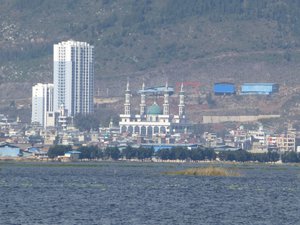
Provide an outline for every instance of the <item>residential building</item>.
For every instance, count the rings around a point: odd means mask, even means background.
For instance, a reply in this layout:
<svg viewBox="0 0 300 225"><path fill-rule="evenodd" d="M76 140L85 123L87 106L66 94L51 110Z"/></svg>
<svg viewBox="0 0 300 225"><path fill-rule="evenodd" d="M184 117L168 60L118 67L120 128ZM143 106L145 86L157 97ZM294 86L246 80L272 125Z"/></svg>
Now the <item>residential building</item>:
<svg viewBox="0 0 300 225"><path fill-rule="evenodd" d="M93 112L94 82L94 47L88 43L69 40L70 41L61 42L54 45L54 54L53 58L54 62L54 110L59 111L62 106L67 110L69 116L73 116L77 114L88 114Z"/></svg>
<svg viewBox="0 0 300 225"><path fill-rule="evenodd" d="M288 132L288 133L276 135L270 136L267 138L269 146L276 147L281 151L283 152L288 151L296 151L296 137L294 133Z"/></svg>
<svg viewBox="0 0 300 225"><path fill-rule="evenodd" d="M46 84L38 83L32 87L32 114L31 121L32 123L36 123L43 127L52 126L54 126L54 122L53 101L53 88L54 90L53 84Z"/></svg>

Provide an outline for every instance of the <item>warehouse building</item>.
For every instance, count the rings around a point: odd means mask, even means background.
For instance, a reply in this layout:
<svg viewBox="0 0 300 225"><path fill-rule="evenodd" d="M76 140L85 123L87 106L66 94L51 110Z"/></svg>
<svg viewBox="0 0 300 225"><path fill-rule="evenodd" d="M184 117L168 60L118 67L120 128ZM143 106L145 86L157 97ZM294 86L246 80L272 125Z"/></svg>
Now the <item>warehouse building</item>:
<svg viewBox="0 0 300 225"><path fill-rule="evenodd" d="M214 86L214 94L217 95L232 95L236 93L236 89L234 84L232 83L228 83L224 82L222 83L215 83Z"/></svg>
<svg viewBox="0 0 300 225"><path fill-rule="evenodd" d="M269 95L275 93L279 91L279 85L274 83L245 83L241 85L241 90L240 94L245 95L250 95L254 94L259 95Z"/></svg>
<svg viewBox="0 0 300 225"><path fill-rule="evenodd" d="M22 153L19 147L12 145L8 143L2 143L4 144L0 144L0 157L18 157L22 155Z"/></svg>

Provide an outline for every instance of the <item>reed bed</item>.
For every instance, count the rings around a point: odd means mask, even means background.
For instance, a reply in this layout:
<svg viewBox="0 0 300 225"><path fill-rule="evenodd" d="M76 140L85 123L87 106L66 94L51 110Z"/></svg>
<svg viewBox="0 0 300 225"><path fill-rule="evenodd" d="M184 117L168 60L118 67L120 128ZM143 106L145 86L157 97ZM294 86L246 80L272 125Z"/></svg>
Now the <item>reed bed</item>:
<svg viewBox="0 0 300 225"><path fill-rule="evenodd" d="M209 176L228 177L237 177L242 176L238 172L231 169L224 168L220 167L201 167L197 168L191 168L183 170L178 171L174 171L166 172L163 174L174 175L183 175L202 176Z"/></svg>

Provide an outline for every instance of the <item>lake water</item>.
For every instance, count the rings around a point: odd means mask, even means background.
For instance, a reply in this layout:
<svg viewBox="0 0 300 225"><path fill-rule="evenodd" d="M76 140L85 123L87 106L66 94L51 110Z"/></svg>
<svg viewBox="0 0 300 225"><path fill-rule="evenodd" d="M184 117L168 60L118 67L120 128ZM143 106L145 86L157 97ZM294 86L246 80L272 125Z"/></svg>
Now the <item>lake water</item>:
<svg viewBox="0 0 300 225"><path fill-rule="evenodd" d="M180 224L231 225L235 224L256 225L300 225L300 167L295 166L273 165L223 165L227 167L234 167L243 175L239 177L206 177L165 175L161 172L178 170L190 167L208 166L204 164L133 163L123 162L99 162L95 163L75 163L70 164L48 163L0 163L0 224L31 224L49 224L53 225L67 224L140 225L157 225L161 224L172 225Z"/></svg>

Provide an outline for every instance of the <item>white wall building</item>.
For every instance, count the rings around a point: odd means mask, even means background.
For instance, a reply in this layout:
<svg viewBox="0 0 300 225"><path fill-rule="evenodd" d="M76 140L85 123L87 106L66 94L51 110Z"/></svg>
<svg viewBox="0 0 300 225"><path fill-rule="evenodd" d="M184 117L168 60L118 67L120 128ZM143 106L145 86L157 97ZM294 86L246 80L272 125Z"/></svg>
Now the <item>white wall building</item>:
<svg viewBox="0 0 300 225"><path fill-rule="evenodd" d="M42 126L45 127L50 126L54 126L54 122L53 101L53 91L54 89L53 84L46 84L38 83L32 87L32 113L31 122L34 123L38 123Z"/></svg>
<svg viewBox="0 0 300 225"><path fill-rule="evenodd" d="M94 109L93 99L94 95L94 58L93 54L94 50L93 46L85 42L79 42L71 40L59 43L54 45L54 95L54 111L59 111L62 105L67 109L70 117L80 113L85 114L92 113Z"/></svg>

